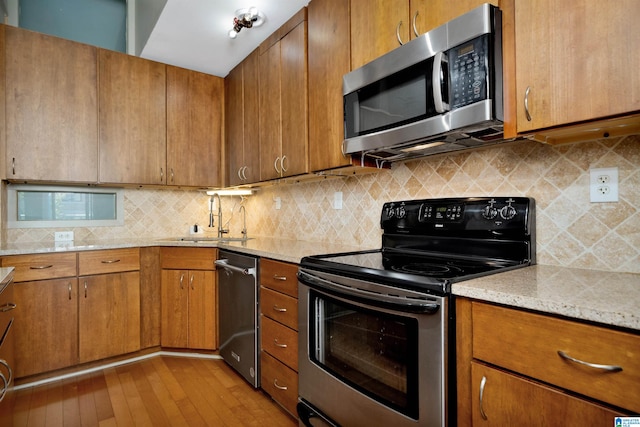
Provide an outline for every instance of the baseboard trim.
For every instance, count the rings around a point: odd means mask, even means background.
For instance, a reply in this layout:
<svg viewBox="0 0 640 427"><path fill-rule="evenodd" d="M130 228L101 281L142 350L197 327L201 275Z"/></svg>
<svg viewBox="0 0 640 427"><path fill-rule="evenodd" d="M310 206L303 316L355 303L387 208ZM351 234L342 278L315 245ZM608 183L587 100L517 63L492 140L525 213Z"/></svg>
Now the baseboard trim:
<svg viewBox="0 0 640 427"><path fill-rule="evenodd" d="M90 368L69 373L19 385L13 387L13 390L19 390L27 388L34 387L79 376L101 370L124 365L156 357L162 356L183 357L209 359L222 360L222 356L215 354L208 354L189 352L156 351L152 353L121 360L114 362L101 365Z"/></svg>

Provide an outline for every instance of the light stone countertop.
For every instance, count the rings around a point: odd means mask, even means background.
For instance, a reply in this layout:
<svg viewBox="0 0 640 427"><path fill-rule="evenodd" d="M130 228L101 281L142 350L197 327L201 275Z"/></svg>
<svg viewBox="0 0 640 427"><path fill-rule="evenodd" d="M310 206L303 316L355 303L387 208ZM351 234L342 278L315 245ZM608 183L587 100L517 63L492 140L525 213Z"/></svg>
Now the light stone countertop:
<svg viewBox="0 0 640 427"><path fill-rule="evenodd" d="M521 308L528 309L640 331L640 274L620 273L542 265L537 265L452 284L452 292L456 295ZM93 242L76 242L57 246L51 243L4 244L0 246L0 256L23 254L112 249L131 247L169 246L190 247L217 247L260 257L264 257L286 262L299 263L303 256L364 250L373 248L328 243L258 237L243 242L181 241L177 239L101 240Z"/></svg>
<svg viewBox="0 0 640 427"><path fill-rule="evenodd" d="M640 331L640 274L622 273L541 265L536 265L453 284L452 291L455 295L554 314Z"/></svg>

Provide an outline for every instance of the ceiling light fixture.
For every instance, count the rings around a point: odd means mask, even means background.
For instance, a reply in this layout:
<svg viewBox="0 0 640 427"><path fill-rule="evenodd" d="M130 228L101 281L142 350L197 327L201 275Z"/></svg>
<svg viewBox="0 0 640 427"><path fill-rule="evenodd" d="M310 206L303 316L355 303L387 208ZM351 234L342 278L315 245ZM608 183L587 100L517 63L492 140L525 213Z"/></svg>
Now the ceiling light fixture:
<svg viewBox="0 0 640 427"><path fill-rule="evenodd" d="M233 20L233 27L228 34L230 38L235 39L242 28L250 28L257 27L263 24L266 18L264 14L255 7L253 7L246 9L240 9L236 10L234 19Z"/></svg>

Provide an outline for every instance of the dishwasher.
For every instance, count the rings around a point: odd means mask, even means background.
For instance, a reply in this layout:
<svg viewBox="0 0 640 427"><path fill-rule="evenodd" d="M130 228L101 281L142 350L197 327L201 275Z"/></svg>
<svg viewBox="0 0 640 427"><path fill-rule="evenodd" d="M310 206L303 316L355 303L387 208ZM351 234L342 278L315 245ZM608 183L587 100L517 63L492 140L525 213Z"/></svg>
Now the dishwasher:
<svg viewBox="0 0 640 427"><path fill-rule="evenodd" d="M214 262L218 268L219 334L220 342L219 353L226 362L256 388L260 386L259 358L258 301L258 258L224 250L219 250L219 259Z"/></svg>

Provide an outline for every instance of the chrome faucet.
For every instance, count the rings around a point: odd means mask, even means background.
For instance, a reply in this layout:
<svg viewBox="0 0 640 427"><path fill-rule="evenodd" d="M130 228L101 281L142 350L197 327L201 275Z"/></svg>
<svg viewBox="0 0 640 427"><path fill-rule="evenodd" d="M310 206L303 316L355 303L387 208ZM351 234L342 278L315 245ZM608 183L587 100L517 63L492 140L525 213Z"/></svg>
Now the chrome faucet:
<svg viewBox="0 0 640 427"><path fill-rule="evenodd" d="M217 213L218 221L218 237L222 239L223 235L229 232L229 230L223 228L222 213L221 200L219 194L215 193L211 195L210 204L211 202L210 209L210 216L209 227L214 227L214 219L213 208L214 198L217 198L217 203L218 209Z"/></svg>
<svg viewBox="0 0 640 427"><path fill-rule="evenodd" d="M239 211L241 211L243 215L243 227L241 233L244 239L247 239L246 217L246 209L244 205L241 205L239 209Z"/></svg>

